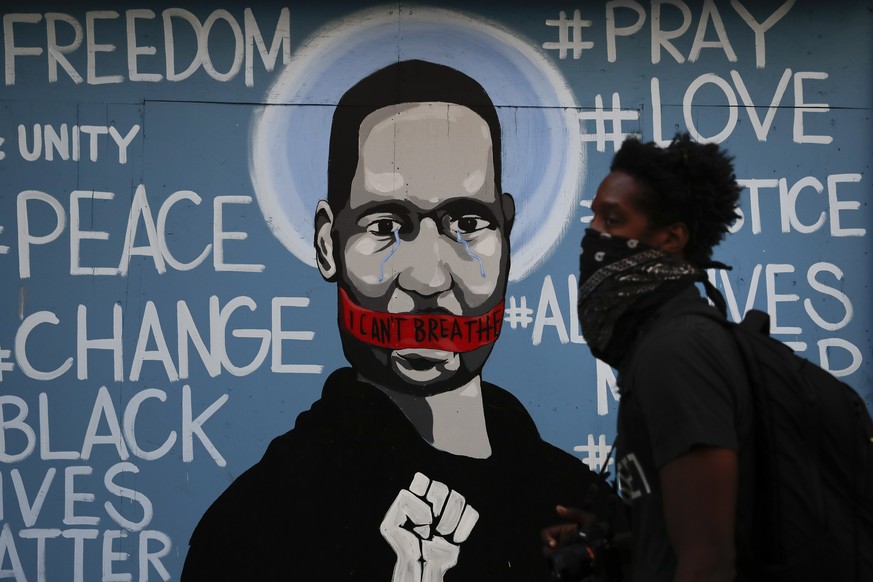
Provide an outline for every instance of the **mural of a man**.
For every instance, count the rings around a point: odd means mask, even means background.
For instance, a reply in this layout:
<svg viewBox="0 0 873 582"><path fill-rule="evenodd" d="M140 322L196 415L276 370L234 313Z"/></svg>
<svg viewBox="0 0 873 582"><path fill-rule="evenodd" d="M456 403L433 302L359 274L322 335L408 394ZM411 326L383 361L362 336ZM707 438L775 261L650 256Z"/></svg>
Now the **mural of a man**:
<svg viewBox="0 0 873 582"><path fill-rule="evenodd" d="M344 352L352 367L334 372L325 383L322 397L298 417L295 428L272 442L261 461L238 478L208 510L192 536L182 580L229 579L276 580L359 580L406 582L450 580L532 580L549 578L540 550L539 530L555 520L555 505L593 502L593 510L608 520L620 519L611 491L598 483L584 464L542 440L525 408L509 392L483 381L480 373L500 331L509 265L509 236L515 212L512 196L501 192L500 128L495 107L478 82L447 66L408 60L381 69L356 84L338 102L331 129L327 200L319 203L315 218L316 258L321 275L338 286L338 320Z"/></svg>

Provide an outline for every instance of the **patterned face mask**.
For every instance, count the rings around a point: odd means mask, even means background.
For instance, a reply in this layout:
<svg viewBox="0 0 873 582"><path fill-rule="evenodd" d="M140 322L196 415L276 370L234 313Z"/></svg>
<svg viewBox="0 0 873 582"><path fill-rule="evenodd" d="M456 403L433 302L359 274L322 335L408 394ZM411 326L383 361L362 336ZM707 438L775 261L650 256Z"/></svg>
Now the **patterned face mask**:
<svg viewBox="0 0 873 582"><path fill-rule="evenodd" d="M680 287L705 279L705 273L681 257L669 254L644 244L637 240L602 233L588 228L582 240L580 262L580 280L578 298L578 313L583 335L594 356L612 365L616 364L629 346L613 344L616 324L621 316L625 314L642 298L661 291L673 292Z"/></svg>

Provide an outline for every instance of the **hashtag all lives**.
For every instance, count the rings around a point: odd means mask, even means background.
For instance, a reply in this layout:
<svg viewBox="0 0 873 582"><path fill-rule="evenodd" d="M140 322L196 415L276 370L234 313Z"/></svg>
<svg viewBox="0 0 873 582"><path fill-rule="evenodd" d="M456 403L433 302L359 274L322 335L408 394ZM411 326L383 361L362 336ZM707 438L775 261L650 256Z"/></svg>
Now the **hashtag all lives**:
<svg viewBox="0 0 873 582"><path fill-rule="evenodd" d="M519 327L525 330L533 321L533 309L528 308L526 296L522 296L517 299L515 296L510 296L504 311L504 322L508 324L512 330Z"/></svg>

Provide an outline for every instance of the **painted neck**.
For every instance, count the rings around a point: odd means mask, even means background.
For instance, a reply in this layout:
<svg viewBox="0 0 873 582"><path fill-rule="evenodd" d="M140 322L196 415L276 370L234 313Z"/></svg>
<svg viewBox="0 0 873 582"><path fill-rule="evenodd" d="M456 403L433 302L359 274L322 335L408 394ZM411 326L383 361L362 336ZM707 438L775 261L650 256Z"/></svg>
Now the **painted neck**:
<svg viewBox="0 0 873 582"><path fill-rule="evenodd" d="M477 376L465 385L453 390L425 397L399 392L379 386L403 412L423 438L438 450L461 456L482 459L490 457L492 450L485 420L481 384L481 378Z"/></svg>

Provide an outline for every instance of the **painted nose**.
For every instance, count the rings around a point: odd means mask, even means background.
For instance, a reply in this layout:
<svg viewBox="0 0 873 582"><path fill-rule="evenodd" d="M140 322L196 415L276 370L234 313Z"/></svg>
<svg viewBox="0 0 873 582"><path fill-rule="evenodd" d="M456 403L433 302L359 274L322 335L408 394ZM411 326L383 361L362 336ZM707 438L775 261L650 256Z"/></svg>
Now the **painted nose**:
<svg viewBox="0 0 873 582"><path fill-rule="evenodd" d="M400 288L424 296L430 296L444 292L451 287L452 281L451 272L447 261L451 255L451 241L441 234L435 222L428 217L421 221L416 237L409 241L402 241L398 250L398 272L397 283Z"/></svg>

